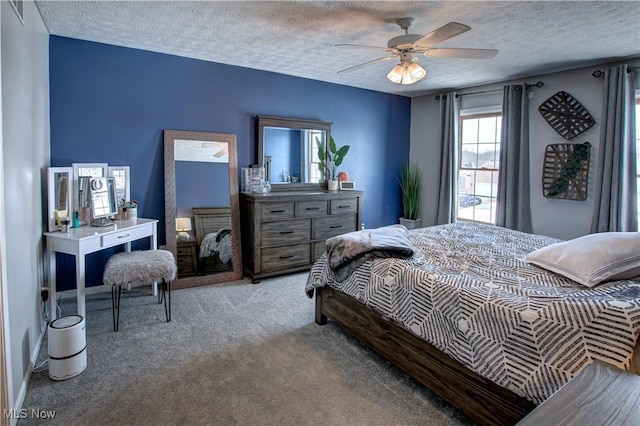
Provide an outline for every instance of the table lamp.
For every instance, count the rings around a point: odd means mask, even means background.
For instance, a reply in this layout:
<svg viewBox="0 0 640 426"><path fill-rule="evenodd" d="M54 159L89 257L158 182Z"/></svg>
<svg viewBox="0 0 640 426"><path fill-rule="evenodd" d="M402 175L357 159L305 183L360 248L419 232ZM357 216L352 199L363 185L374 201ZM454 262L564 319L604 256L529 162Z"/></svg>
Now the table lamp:
<svg viewBox="0 0 640 426"><path fill-rule="evenodd" d="M191 218L176 218L177 242L188 242L190 239L190 235L188 231L192 230L191 222Z"/></svg>

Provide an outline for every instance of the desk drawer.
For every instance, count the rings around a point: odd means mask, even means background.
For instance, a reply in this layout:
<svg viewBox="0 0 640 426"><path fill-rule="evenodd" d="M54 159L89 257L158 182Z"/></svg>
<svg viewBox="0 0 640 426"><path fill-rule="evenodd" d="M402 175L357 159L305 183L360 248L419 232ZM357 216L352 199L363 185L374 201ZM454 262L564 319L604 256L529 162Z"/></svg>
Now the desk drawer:
<svg viewBox="0 0 640 426"><path fill-rule="evenodd" d="M261 217L263 221L270 220L276 220L280 219L293 218L294 214L294 202L271 202L262 204L261 209Z"/></svg>
<svg viewBox="0 0 640 426"><path fill-rule="evenodd" d="M314 219L314 226L312 239L316 240L323 239L328 239L328 238L357 230L357 220L355 214L337 215Z"/></svg>
<svg viewBox="0 0 640 426"><path fill-rule="evenodd" d="M261 266L262 272L266 272L285 269L293 267L306 265L310 263L311 249L310 244L300 244L290 246L267 248L261 250Z"/></svg>
<svg viewBox="0 0 640 426"><path fill-rule="evenodd" d="M310 219L302 219L300 220L296 220L273 222L263 223L261 226L261 245L266 246L283 245L293 243L306 241L310 239L311 227Z"/></svg>
<svg viewBox="0 0 640 426"><path fill-rule="evenodd" d="M117 245L122 244L146 237L151 234L147 226L143 226L141 227L125 229L121 231L117 231L109 234L103 235L101 239L101 247L111 247Z"/></svg>
<svg viewBox="0 0 640 426"><path fill-rule="evenodd" d="M337 214L348 213L352 213L357 212L358 208L358 198L350 198L348 199L339 199L331 200L330 203L331 203L330 212L332 215Z"/></svg>

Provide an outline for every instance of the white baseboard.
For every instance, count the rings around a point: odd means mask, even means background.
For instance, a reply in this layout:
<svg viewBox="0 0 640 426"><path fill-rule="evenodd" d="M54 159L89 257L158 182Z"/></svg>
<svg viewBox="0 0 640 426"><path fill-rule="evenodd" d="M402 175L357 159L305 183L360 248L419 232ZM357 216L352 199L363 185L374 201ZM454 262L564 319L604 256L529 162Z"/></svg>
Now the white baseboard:
<svg viewBox="0 0 640 426"><path fill-rule="evenodd" d="M35 346L34 350L31 355L30 364L25 375L15 398L15 412L20 412L24 402L33 370L37 364L38 358L46 332L46 328L49 324L44 324L41 328L37 344ZM17 418L12 417L9 422L11 426L15 426L17 423Z"/></svg>

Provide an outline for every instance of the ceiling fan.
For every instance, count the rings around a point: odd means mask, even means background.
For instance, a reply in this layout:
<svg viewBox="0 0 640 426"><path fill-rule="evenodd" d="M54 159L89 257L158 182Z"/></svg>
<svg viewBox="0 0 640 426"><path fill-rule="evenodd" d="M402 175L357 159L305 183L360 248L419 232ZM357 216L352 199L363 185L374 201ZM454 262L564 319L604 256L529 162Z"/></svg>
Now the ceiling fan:
<svg viewBox="0 0 640 426"><path fill-rule="evenodd" d="M409 30L415 23L415 18L402 18L397 21L398 25L405 31L405 35L398 36L389 40L386 48L372 46L349 44L337 44L336 46L363 48L380 50L389 54L383 57L338 71L338 73L350 71L380 62L387 61L399 57L400 62L388 73L387 78L394 83L403 84L413 84L426 76L426 71L420 65L416 55L422 55L432 58L457 58L480 59L491 59L497 54L499 50L491 49L436 48L432 46L470 30L469 26L455 22L451 22L425 35L409 34Z"/></svg>
<svg viewBox="0 0 640 426"><path fill-rule="evenodd" d="M217 149L217 150L214 154L213 152L213 157L217 158L221 158L227 156L228 156L228 145L227 143L217 142L203 142L201 145L202 148L211 149L209 148Z"/></svg>

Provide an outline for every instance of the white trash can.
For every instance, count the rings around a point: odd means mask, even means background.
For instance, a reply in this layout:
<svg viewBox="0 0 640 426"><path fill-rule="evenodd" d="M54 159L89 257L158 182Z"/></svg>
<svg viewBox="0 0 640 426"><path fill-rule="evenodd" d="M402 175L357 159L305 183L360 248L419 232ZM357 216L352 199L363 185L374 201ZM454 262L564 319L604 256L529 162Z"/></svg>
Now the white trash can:
<svg viewBox="0 0 640 426"><path fill-rule="evenodd" d="M74 377L84 371L87 365L86 346L86 329L84 317L77 315L70 315L61 317L51 322L48 327L48 353L49 377L54 380L65 380Z"/></svg>

